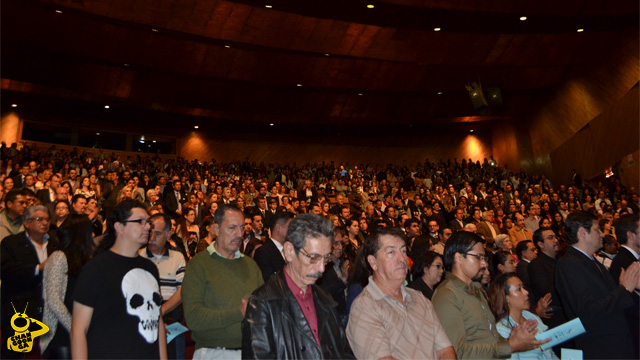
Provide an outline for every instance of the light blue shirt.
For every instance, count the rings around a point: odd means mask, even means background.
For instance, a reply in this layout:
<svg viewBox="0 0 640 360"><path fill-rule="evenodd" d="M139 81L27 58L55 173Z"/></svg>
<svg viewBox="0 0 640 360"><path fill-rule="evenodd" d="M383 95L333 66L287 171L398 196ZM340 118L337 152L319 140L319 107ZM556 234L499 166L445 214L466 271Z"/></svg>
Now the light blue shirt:
<svg viewBox="0 0 640 360"><path fill-rule="evenodd" d="M559 360L551 348L543 351L539 349L513 353L509 360ZM508 339L513 327L516 322L511 316L506 316L496 323L496 328L499 334L506 339ZM536 329L538 334L547 330L548 328L537 315L525 310L522 314L525 319L530 320L536 320L538 324Z"/></svg>

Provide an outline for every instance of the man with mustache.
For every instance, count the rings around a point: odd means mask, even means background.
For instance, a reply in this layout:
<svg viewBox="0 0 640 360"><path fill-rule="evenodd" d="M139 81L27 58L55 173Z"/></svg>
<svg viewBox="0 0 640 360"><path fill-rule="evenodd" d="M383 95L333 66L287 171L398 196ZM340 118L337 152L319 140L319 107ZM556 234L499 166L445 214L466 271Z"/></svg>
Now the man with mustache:
<svg viewBox="0 0 640 360"><path fill-rule="evenodd" d="M314 214L303 214L291 221L285 238L284 253L287 263L283 269L269 278L265 284L254 292L250 298L242 328L242 359L334 359L353 358L334 300L315 283L323 274L332 254L333 227L329 220Z"/></svg>
<svg viewBox="0 0 640 360"><path fill-rule="evenodd" d="M238 251L243 240L244 214L233 205L222 205L215 211L213 228L216 238L207 248L192 258L187 267L182 286L182 295L184 314L188 326L192 332L192 338L197 345L192 359L211 359L216 358L241 359L242 334L240 326L246 310L248 296L263 283L262 273L254 260Z"/></svg>
<svg viewBox="0 0 640 360"><path fill-rule="evenodd" d="M515 352L533 349L548 341L537 341L535 337L535 328L538 323L534 320L528 320L520 326L514 326L508 339L503 338L497 333L495 318L491 312L480 283L483 273L487 266L487 259L482 238L475 233L463 231L454 234L446 243L444 253L444 264L447 271L446 278L436 289L432 301L439 319L455 350L458 359L485 359L508 358Z"/></svg>
<svg viewBox="0 0 640 360"><path fill-rule="evenodd" d="M402 233L397 228L381 229L366 239L362 250L369 272L373 274L369 279L369 283L355 300L351 308L347 331L348 339L356 357L360 359L456 359L455 352L431 304L420 292L403 286L408 269L407 258L407 247Z"/></svg>

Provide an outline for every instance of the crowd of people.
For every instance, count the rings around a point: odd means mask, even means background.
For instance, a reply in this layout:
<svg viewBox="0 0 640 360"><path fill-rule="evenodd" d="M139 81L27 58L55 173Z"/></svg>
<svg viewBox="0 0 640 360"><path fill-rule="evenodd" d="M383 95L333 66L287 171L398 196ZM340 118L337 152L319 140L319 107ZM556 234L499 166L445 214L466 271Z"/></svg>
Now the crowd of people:
<svg viewBox="0 0 640 360"><path fill-rule="evenodd" d="M2 146L0 171L0 247L2 262L2 337L4 345L17 331L10 319L19 310L50 328L37 342L44 358L185 358L187 339L183 333L168 341L165 326L185 324L195 344L194 358L456 358L557 359L560 347L542 351L535 335L579 316L587 333L562 345L582 350L585 358L638 358L638 304L640 284L640 237L638 218L640 203L636 187L626 188L616 176L595 184L584 182L574 169L567 173L567 183L555 186L546 177L508 170L492 158L475 161L469 159L396 164L259 164L248 161L223 162L176 159L163 160L158 156L120 156L92 150ZM20 353L3 346L3 358L20 357Z"/></svg>

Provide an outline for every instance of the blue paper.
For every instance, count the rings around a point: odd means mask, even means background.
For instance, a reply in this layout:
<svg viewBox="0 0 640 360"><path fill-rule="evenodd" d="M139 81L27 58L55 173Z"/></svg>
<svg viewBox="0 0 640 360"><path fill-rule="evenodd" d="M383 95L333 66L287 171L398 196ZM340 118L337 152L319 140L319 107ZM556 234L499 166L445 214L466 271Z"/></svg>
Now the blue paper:
<svg viewBox="0 0 640 360"><path fill-rule="evenodd" d="M549 342L541 345L542 350L545 350L559 344L572 339L586 332L584 327L578 317L572 320L565 323L554 328L544 332L536 335L536 339L542 341L540 340L553 339Z"/></svg>
<svg viewBox="0 0 640 360"><path fill-rule="evenodd" d="M583 360L583 355L582 350L571 349L561 348L561 359L564 360Z"/></svg>
<svg viewBox="0 0 640 360"><path fill-rule="evenodd" d="M176 322L166 326L167 344L171 342L175 337L188 331L189 330L185 326L178 322Z"/></svg>

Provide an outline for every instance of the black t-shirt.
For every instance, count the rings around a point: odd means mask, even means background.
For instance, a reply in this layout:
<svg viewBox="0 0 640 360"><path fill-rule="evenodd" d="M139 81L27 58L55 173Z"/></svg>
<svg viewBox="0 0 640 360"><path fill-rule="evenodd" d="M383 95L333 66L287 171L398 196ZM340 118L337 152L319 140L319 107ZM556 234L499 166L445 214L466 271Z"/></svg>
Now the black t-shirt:
<svg viewBox="0 0 640 360"><path fill-rule="evenodd" d="M74 300L82 304L93 308L93 314L87 334L88 358L108 358L147 359L159 358L158 330L161 299L159 288L159 276L157 268L150 260L140 257L131 258L119 255L111 251L104 251L85 265L80 274L74 295Z"/></svg>

